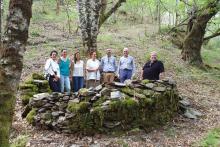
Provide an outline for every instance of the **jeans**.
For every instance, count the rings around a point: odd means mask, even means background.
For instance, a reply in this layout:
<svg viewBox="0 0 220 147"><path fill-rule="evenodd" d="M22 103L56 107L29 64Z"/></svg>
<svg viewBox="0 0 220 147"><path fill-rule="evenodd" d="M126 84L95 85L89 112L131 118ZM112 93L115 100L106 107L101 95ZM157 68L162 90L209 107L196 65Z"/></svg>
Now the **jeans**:
<svg viewBox="0 0 220 147"><path fill-rule="evenodd" d="M79 89L83 88L84 82L84 77L76 77L78 76L72 78L73 80L73 88L74 92L78 92Z"/></svg>
<svg viewBox="0 0 220 147"><path fill-rule="evenodd" d="M60 75L60 80L61 92L64 92L64 86L66 90L66 92L70 92L70 81L69 76Z"/></svg>
<svg viewBox="0 0 220 147"><path fill-rule="evenodd" d="M131 79L132 75L132 70L124 69L120 69L119 78L120 78L120 82L123 83L124 83L125 80L130 79Z"/></svg>

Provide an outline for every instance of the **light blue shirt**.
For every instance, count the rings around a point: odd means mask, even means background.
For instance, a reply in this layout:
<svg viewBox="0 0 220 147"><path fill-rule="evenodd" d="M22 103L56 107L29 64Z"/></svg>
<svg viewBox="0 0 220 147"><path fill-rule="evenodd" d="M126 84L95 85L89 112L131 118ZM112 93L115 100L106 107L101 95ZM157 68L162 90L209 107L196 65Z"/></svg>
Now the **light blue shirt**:
<svg viewBox="0 0 220 147"><path fill-rule="evenodd" d="M116 63L116 58L113 56L108 57L107 55L103 57L102 56L101 62L101 66L104 72L116 72L117 68Z"/></svg>
<svg viewBox="0 0 220 147"><path fill-rule="evenodd" d="M135 70L135 65L134 58L132 56L128 55L128 57L122 56L119 61L118 70L118 74L121 68L122 69L132 70L132 76L134 74L136 69Z"/></svg>

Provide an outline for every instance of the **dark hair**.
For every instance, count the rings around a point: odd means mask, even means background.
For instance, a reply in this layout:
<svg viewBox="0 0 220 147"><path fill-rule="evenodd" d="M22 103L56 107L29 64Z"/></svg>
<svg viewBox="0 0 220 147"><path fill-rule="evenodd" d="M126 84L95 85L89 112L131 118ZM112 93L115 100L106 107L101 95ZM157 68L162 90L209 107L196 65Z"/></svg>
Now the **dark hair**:
<svg viewBox="0 0 220 147"><path fill-rule="evenodd" d="M90 53L90 58L92 56L94 52L96 53L96 51L92 51Z"/></svg>
<svg viewBox="0 0 220 147"><path fill-rule="evenodd" d="M67 52L67 49L65 48L61 50L61 54L65 49Z"/></svg>
<svg viewBox="0 0 220 147"><path fill-rule="evenodd" d="M74 53L74 62L75 64L77 60L76 56L78 53L81 54L79 52L75 52L77 53Z"/></svg>
<svg viewBox="0 0 220 147"><path fill-rule="evenodd" d="M52 56L53 53L57 53L55 54L58 55L58 52L55 50L54 50L50 52L50 56Z"/></svg>

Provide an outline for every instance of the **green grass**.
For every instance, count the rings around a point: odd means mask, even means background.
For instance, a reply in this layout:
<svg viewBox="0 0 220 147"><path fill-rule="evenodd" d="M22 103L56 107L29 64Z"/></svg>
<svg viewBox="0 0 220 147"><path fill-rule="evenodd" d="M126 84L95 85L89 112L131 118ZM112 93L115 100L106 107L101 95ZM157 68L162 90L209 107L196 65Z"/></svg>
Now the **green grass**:
<svg viewBox="0 0 220 147"><path fill-rule="evenodd" d="M28 140L28 136L26 135L19 135L18 137L13 140L12 141L12 145L11 143L10 147L26 147L27 142Z"/></svg>
<svg viewBox="0 0 220 147"><path fill-rule="evenodd" d="M211 130L205 138L204 138L200 141L198 142L200 143L195 144L195 146L208 147L219 147L220 145L220 128L216 128L212 130Z"/></svg>
<svg viewBox="0 0 220 147"><path fill-rule="evenodd" d="M202 48L202 56L204 60L205 63L212 66L213 67L215 67L220 68L220 58L219 54L220 50L220 38L216 38L214 39L209 41L209 42L204 48L203 50Z"/></svg>

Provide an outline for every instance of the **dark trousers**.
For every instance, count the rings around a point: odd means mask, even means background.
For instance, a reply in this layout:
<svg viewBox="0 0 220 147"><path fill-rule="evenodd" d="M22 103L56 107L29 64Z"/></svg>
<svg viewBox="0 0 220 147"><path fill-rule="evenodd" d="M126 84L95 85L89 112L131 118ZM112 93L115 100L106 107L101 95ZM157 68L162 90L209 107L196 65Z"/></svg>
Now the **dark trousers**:
<svg viewBox="0 0 220 147"><path fill-rule="evenodd" d="M59 80L57 81L52 80L55 78L52 76L50 76L49 79L49 83L50 89L54 92L60 92L61 91L60 86L60 81Z"/></svg>
<svg viewBox="0 0 220 147"><path fill-rule="evenodd" d="M78 92L79 89L83 88L84 82L84 77L73 77L73 81L72 79L73 83L73 88L74 92Z"/></svg>

